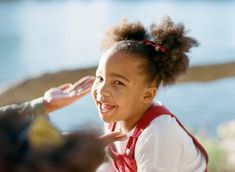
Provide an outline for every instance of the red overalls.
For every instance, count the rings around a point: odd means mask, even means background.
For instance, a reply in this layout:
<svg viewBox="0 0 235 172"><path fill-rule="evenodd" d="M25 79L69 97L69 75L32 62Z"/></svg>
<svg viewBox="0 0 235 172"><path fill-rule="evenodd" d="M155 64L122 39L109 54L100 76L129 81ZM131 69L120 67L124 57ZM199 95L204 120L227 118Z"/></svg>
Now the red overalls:
<svg viewBox="0 0 235 172"><path fill-rule="evenodd" d="M205 157L206 163L207 164L208 164L208 156L205 150L202 146L184 127L176 117L163 106L161 105L153 105L147 112L146 111L137 124L135 129L132 135L129 139L126 146L125 151L123 154L118 154L115 149L114 144L112 144L108 147L109 151L109 153L111 156L114 162L114 164L118 172L137 172L138 167L137 166L134 155L135 147L138 138L142 132L151 122L153 120L158 117L162 115L170 115L170 116L175 118L178 123L186 132L192 139L194 143L200 150ZM116 130L115 129L116 123L112 123L109 127L112 131ZM206 168L204 172L208 171L206 164Z"/></svg>

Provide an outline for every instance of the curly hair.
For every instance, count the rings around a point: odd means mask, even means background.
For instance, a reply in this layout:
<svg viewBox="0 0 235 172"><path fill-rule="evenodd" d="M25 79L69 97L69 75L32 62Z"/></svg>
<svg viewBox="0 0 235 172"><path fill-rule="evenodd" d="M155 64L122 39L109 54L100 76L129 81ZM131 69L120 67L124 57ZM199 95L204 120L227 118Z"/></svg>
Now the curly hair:
<svg viewBox="0 0 235 172"><path fill-rule="evenodd" d="M152 23L148 31L140 22L127 23L129 22L125 19L123 20L116 26L112 26L107 32L102 45L102 49L105 50L113 46L119 51L123 51L137 55L136 57L143 59L143 65L140 66L141 70L140 74L146 75L147 82L151 82L156 81L157 88L161 83L165 86L169 85L174 84L178 76L186 71L189 65L189 58L187 54L191 47L198 46L198 42L194 38L186 36L185 26L182 23L176 24L172 21L170 17L165 17L160 24ZM156 50L154 46L146 43L142 40L148 40L154 44L160 47L164 47L166 51L162 51Z"/></svg>

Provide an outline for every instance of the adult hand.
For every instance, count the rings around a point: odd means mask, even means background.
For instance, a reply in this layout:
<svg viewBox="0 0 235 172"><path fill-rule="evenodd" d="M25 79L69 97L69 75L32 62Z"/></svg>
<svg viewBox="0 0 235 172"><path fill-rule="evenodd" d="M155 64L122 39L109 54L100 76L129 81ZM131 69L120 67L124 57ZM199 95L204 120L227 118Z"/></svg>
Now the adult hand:
<svg viewBox="0 0 235 172"><path fill-rule="evenodd" d="M91 76L87 76L81 79L77 82L73 84L69 83L67 83L55 88L52 88L45 92L44 97L45 109L47 113L52 112L56 110L64 107L71 104L85 95L89 92L93 83L95 79L95 77Z"/></svg>
<svg viewBox="0 0 235 172"><path fill-rule="evenodd" d="M102 141L103 141L105 146L107 146L112 143L116 141L122 141L126 139L127 139L127 135L120 132L113 132L106 134L98 138Z"/></svg>

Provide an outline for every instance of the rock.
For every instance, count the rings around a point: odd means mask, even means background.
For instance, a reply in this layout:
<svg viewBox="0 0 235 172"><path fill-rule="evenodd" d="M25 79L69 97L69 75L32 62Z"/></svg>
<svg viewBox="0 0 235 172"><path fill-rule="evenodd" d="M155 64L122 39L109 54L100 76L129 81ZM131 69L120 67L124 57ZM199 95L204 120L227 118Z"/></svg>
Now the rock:
<svg viewBox="0 0 235 172"><path fill-rule="evenodd" d="M227 162L230 169L235 171L235 120L233 121L231 121L222 125L218 128L218 133L220 140L220 144L223 150L225 150L227 157Z"/></svg>
<svg viewBox="0 0 235 172"><path fill-rule="evenodd" d="M223 78L228 77L234 77L235 75L235 62L228 62L230 63L218 64L207 65L197 66L191 67L186 74L187 75L181 75L183 76L178 79L178 82L206 82Z"/></svg>
<svg viewBox="0 0 235 172"><path fill-rule="evenodd" d="M230 139L234 138L235 140L235 121L230 121L230 122L223 124L220 126L219 127L217 132L219 136L221 139L226 139L224 140L229 139ZM234 147L235 149L235 145L234 143Z"/></svg>

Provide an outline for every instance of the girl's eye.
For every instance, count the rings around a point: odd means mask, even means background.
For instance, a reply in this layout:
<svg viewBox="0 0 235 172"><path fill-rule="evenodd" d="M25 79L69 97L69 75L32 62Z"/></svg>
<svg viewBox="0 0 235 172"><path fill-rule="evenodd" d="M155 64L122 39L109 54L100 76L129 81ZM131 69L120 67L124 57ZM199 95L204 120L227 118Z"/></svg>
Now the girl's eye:
<svg viewBox="0 0 235 172"><path fill-rule="evenodd" d="M98 76L95 78L99 81L97 82L102 82L103 80L104 79L100 76Z"/></svg>
<svg viewBox="0 0 235 172"><path fill-rule="evenodd" d="M115 82L114 80L114 85L123 85L125 84L120 81L116 80Z"/></svg>

